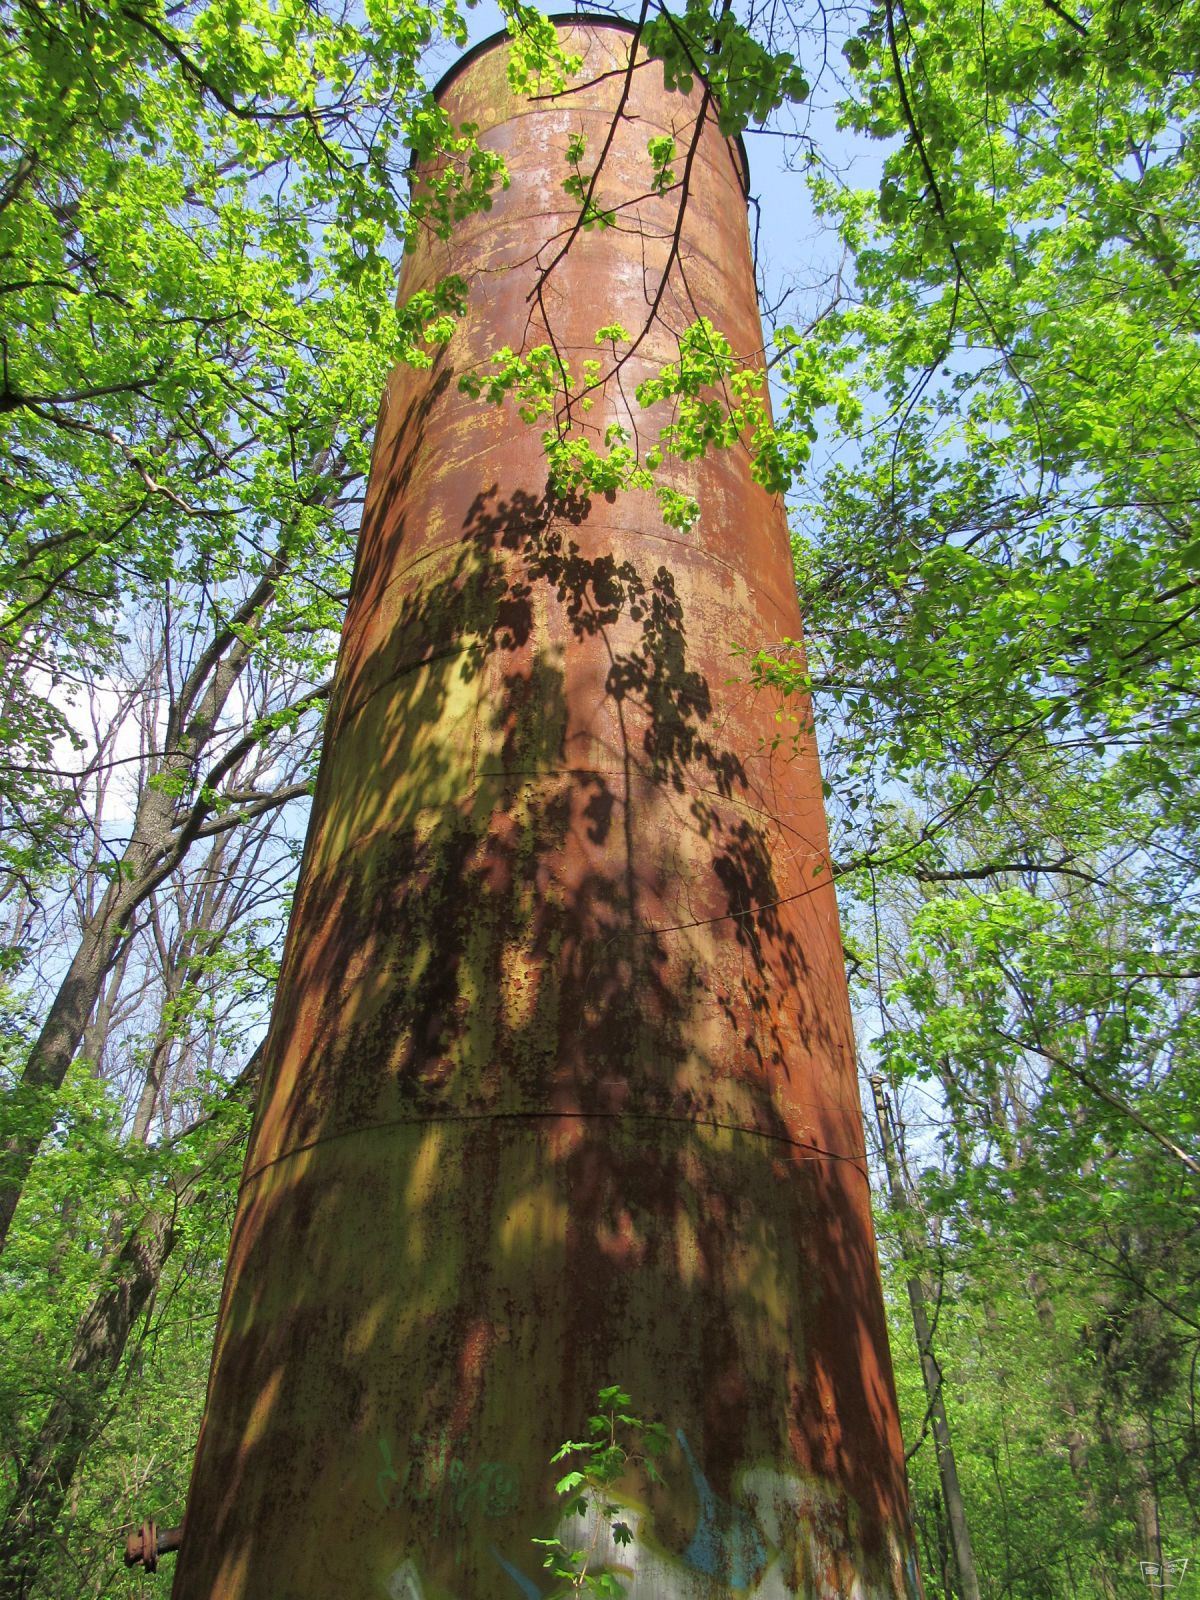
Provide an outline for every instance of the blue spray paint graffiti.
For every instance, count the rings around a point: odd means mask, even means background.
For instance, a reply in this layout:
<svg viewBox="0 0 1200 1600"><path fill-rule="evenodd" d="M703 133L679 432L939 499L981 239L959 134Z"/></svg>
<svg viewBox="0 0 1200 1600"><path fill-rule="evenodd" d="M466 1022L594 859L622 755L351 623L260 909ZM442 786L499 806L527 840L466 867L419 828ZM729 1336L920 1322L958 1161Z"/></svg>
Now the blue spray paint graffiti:
<svg viewBox="0 0 1200 1600"><path fill-rule="evenodd" d="M699 1504L699 1516L694 1534L682 1557L684 1563L705 1574L722 1580L735 1589L748 1589L767 1565L767 1551L756 1521L751 1513L716 1496L681 1430L675 1435L685 1456Z"/></svg>
<svg viewBox="0 0 1200 1600"><path fill-rule="evenodd" d="M525 1600L542 1600L541 1592L538 1587L500 1553L493 1544L491 1551L493 1557L525 1597Z"/></svg>
<svg viewBox="0 0 1200 1600"><path fill-rule="evenodd" d="M753 1513L716 1495L681 1429L676 1435L690 1474L699 1507L695 1532L680 1559L684 1565L737 1591L752 1590L768 1564L768 1550ZM491 1555L525 1600L544 1600L540 1588L492 1544ZM652 1566L658 1558L650 1557Z"/></svg>
<svg viewBox="0 0 1200 1600"><path fill-rule="evenodd" d="M908 1600L920 1600L922 1592L915 1559L915 1552L910 1548L906 1550L904 1561L904 1568L906 1592Z"/></svg>

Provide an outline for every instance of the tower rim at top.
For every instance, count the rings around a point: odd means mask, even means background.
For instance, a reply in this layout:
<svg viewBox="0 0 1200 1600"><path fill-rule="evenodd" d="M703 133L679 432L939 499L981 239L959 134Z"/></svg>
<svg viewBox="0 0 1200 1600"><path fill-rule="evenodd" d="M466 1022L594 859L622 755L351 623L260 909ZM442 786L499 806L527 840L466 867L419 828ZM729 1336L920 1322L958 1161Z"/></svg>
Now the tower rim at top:
<svg viewBox="0 0 1200 1600"><path fill-rule="evenodd" d="M461 74L490 51L508 40L509 36L503 29L490 34L467 48L446 70L432 87L433 98L439 101ZM639 34L639 25L629 19L585 11L560 11L547 14L547 20L556 25L573 25L611 29L633 35ZM748 200L750 191L750 168L747 149L742 135L737 134L728 141L736 147L743 196Z"/></svg>

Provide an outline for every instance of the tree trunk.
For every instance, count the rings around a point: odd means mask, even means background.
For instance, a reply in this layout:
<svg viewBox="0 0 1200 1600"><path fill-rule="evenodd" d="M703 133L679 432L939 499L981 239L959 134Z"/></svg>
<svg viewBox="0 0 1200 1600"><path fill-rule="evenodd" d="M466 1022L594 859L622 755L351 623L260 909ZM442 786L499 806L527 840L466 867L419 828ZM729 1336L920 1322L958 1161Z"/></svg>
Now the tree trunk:
<svg viewBox="0 0 1200 1600"><path fill-rule="evenodd" d="M979 1584L942 1389L942 1372L934 1354L925 1285L915 1272L907 1277L907 1290L927 1401L927 1418L934 1438L942 1495L962 1600L980 1600ZM881 1078L874 1074L870 1079L893 1212L899 1223L903 1243L908 1243L910 1202L891 1135L889 1112Z"/></svg>
<svg viewBox="0 0 1200 1600"><path fill-rule="evenodd" d="M1144 1432L1131 1422L1124 1422L1118 1427L1117 1438L1132 1470L1135 1484L1134 1520L1137 1532L1140 1561L1162 1568L1163 1554L1157 1499L1154 1483L1146 1461L1149 1443Z"/></svg>
<svg viewBox="0 0 1200 1600"><path fill-rule="evenodd" d="M16 1093L25 1099L24 1131L9 1138L3 1154L3 1178L0 1182L0 1248L2 1252L31 1165L54 1116L49 1097L61 1087L103 988L105 977L120 954L133 912L159 880L154 870L171 839L170 802L159 790L145 790L135 818L134 834L94 915L84 925L77 948L29 1056Z"/></svg>
<svg viewBox="0 0 1200 1600"><path fill-rule="evenodd" d="M159 1022L129 1135L130 1143L144 1145L148 1143L154 1113L161 1096L170 1062L171 1048L173 1040L172 1018L173 1004L186 986L188 975L175 969L166 974L164 998Z"/></svg>

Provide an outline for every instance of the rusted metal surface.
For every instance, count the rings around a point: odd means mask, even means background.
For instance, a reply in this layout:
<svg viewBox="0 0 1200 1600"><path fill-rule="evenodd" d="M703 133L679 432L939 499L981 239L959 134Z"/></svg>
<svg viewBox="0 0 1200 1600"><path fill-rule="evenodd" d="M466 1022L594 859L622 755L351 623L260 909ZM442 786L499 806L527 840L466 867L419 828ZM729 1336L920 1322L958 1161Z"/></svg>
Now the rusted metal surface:
<svg viewBox="0 0 1200 1600"><path fill-rule="evenodd" d="M624 80L629 32L590 23L567 30L587 64L578 90L520 103L507 90L503 47L480 54L444 88L446 109L506 156L513 185L448 243L426 239L405 264L408 293L456 270L471 281L471 314L432 372L397 371L385 395L329 727L237 1215L188 1523L205 1531L180 1557L174 1600L387 1596L394 1600L531 1600L549 1590L531 1539L555 1528L551 1450L578 1432L598 1385L618 1380L673 1430L664 1488L625 1485L636 1544L611 1556L635 1597L913 1595L902 1460L869 1209L853 1043L816 757L811 741L775 746L777 705L736 682L732 647L799 635L783 509L753 482L742 450L682 469L704 512L689 534L666 527L648 494L568 504L547 494L538 430L460 396L454 379L503 344L526 349L547 337L531 288L576 216L561 186L570 135L603 145ZM605 322L640 329L671 250L677 199L649 196L648 136L667 131L687 150L701 96L665 95L659 65L639 66L597 197L622 208L618 228L580 233L543 288L553 338L578 367ZM598 437L696 314L708 315L746 355L761 348L738 154L709 124L699 138L679 254L650 337L586 419Z"/></svg>
<svg viewBox="0 0 1200 1600"><path fill-rule="evenodd" d="M158 1559L162 1555L178 1551L182 1543L183 1527L159 1531L155 1522L148 1519L128 1535L125 1548L124 1559L126 1567L141 1565L145 1571L152 1573L157 1570Z"/></svg>

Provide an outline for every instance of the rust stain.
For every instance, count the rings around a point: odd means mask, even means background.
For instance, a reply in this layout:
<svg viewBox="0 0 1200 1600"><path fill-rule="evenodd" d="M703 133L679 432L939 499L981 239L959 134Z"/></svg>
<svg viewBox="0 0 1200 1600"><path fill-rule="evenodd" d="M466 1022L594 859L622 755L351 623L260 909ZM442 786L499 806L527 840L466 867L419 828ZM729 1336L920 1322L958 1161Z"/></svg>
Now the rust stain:
<svg viewBox="0 0 1200 1600"><path fill-rule="evenodd" d="M783 507L754 483L742 449L681 468L677 485L699 496L700 524L680 535L641 492L581 503L548 492L538 431L461 396L455 379L504 344L525 349L547 337L531 287L576 215L562 187L567 139L581 131L600 149L620 94L630 31L584 19L562 27L587 64L578 86L559 98L514 102L499 45L477 54L441 91L443 105L508 159L512 186L445 244L426 237L405 262L406 293L455 270L471 282L470 314L431 371L393 373L381 415L327 738L238 1209L187 1524L203 1532L181 1553L174 1600L319 1599L338 1592L400 1600L513 1600L545 1593L531 1538L555 1527L551 1450L579 1430L598 1385L620 1380L673 1431L664 1487L626 1486L639 1532L632 1598L847 1593L886 1600L916 1595L895 1404L869 1210L851 1028L815 747L774 747L776 704L734 682L733 648L800 634ZM648 136L667 131L686 149L701 97L665 94L659 65L638 64L599 198L622 207L618 228L580 235L544 288L545 317L573 362L593 355L601 321L641 327L671 245L676 201L649 193ZM710 124L701 129L682 241L655 324L620 380L625 393L675 352L678 330L707 314L748 358L761 348L739 155ZM598 445L625 402L612 382L586 420Z"/></svg>

